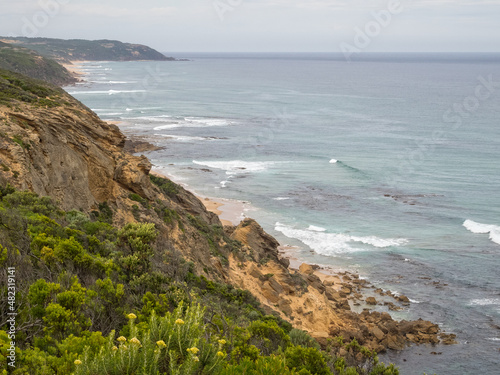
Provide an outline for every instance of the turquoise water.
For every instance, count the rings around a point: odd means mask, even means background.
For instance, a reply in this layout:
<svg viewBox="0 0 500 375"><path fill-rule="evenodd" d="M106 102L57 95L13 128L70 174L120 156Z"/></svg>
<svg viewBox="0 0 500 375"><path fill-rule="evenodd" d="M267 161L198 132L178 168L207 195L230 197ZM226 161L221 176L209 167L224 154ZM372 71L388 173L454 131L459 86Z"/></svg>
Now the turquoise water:
<svg viewBox="0 0 500 375"><path fill-rule="evenodd" d="M497 373L500 342L500 162L500 56L496 55L379 55L349 64L330 55L192 55L189 62L85 63L88 83L66 89L106 120L120 120L125 133L144 136L165 149L147 154L155 165L201 195L250 201L252 209L245 214L255 218L283 244L297 245L297 256L304 260L358 272L377 285L407 295L414 303L397 317L411 319L420 317L439 323L445 331L457 333L460 344L449 347L422 346L387 355L385 359L397 362L404 374L454 374Z"/></svg>

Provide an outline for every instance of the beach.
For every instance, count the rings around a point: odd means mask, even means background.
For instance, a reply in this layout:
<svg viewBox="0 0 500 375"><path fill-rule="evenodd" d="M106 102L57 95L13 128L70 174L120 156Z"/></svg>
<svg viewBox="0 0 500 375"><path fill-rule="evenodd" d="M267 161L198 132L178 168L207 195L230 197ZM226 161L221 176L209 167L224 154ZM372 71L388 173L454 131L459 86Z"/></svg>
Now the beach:
<svg viewBox="0 0 500 375"><path fill-rule="evenodd" d="M207 210L218 215L222 225L237 226L245 217L245 210L247 209L248 203L244 202L227 199L202 196L188 188L193 194L197 196L204 205ZM150 172L154 175L164 178L170 179L175 182L182 185L182 182L176 181L175 177L171 176L166 176L160 169L155 168Z"/></svg>
<svg viewBox="0 0 500 375"><path fill-rule="evenodd" d="M81 81L85 81L84 77L86 76L86 72L82 71L83 67L82 66L88 61L74 61L69 64L68 63L62 64L61 65L69 71L76 78Z"/></svg>

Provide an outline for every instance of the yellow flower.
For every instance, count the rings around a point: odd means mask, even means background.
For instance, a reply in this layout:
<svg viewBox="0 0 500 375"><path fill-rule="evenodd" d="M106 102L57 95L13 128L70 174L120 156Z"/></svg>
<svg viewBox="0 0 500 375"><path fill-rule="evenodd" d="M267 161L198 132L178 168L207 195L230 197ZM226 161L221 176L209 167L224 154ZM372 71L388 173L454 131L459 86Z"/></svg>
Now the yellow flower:
<svg viewBox="0 0 500 375"><path fill-rule="evenodd" d="M77 359L77 360L74 361L74 364L77 365L81 365L82 363L82 361L81 361Z"/></svg>
<svg viewBox="0 0 500 375"><path fill-rule="evenodd" d="M127 350L127 346L126 345L122 345L121 347L123 350Z"/></svg>
<svg viewBox="0 0 500 375"><path fill-rule="evenodd" d="M114 351L118 350L119 349L115 346L113 346L112 349Z"/></svg>
<svg viewBox="0 0 500 375"><path fill-rule="evenodd" d="M222 345L225 345L226 343L227 342L223 339L220 339L219 341L218 339L218 343Z"/></svg>
<svg viewBox="0 0 500 375"><path fill-rule="evenodd" d="M177 319L175 322L175 324L179 325L183 325L184 323L185 322L181 319Z"/></svg>
<svg viewBox="0 0 500 375"><path fill-rule="evenodd" d="M164 341L162 340L157 341L156 343L158 346L159 347L162 349L166 347L166 345Z"/></svg>
<svg viewBox="0 0 500 375"><path fill-rule="evenodd" d="M137 317L135 314L131 313L127 315L128 319L132 319L131 320L138 318Z"/></svg>
<svg viewBox="0 0 500 375"><path fill-rule="evenodd" d="M193 354L197 354L199 351L199 349L195 347L194 347L187 349L187 351Z"/></svg>
<svg viewBox="0 0 500 375"><path fill-rule="evenodd" d="M196 356L193 358L195 362L199 362L199 358Z"/></svg>
<svg viewBox="0 0 500 375"><path fill-rule="evenodd" d="M223 358L221 357L225 357L225 354L223 352L219 351L217 352L217 356Z"/></svg>
<svg viewBox="0 0 500 375"><path fill-rule="evenodd" d="M131 343L140 345L141 344L139 340L135 337L129 340L130 342Z"/></svg>
<svg viewBox="0 0 500 375"><path fill-rule="evenodd" d="M120 336L117 340L117 341L122 342L126 342L127 340L124 336Z"/></svg>

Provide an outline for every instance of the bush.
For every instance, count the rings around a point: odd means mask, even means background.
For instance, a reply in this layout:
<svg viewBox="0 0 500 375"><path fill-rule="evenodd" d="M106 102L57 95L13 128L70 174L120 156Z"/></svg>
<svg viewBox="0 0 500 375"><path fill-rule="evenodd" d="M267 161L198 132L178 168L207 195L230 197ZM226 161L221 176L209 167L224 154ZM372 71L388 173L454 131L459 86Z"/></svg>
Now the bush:
<svg viewBox="0 0 500 375"><path fill-rule="evenodd" d="M292 344L296 346L308 347L313 348L320 349L320 346L317 341L313 338L305 331L297 329L293 329L289 332L289 336Z"/></svg>
<svg viewBox="0 0 500 375"><path fill-rule="evenodd" d="M137 317L133 314L129 314L128 338L122 336L116 339L114 330L109 335L106 342L97 355L93 356L89 347L85 351L82 359L77 360L77 375L104 374L114 375L143 374L167 374L171 375L218 374L225 355L224 349L225 341L220 339L216 344L203 338L206 328L203 323L203 308L198 305L189 306L185 308L182 304L172 313L168 313L163 317L158 317L153 313L147 323L137 325L133 322Z"/></svg>
<svg viewBox="0 0 500 375"><path fill-rule="evenodd" d="M288 367L293 368L298 371L303 369L308 371L311 375L330 375L332 374L329 369L322 353L317 348L306 348L299 346L290 346L285 352L286 363Z"/></svg>
<svg viewBox="0 0 500 375"><path fill-rule="evenodd" d="M274 321L255 321L250 324L248 330L251 336L249 342L249 343L254 345L260 350L262 355L270 355L280 348L284 350L290 345L290 338L280 326Z"/></svg>
<svg viewBox="0 0 500 375"><path fill-rule="evenodd" d="M342 337L339 337L331 350L331 353L336 359L333 364L334 372L335 375L399 375L399 369L392 364L386 367L383 363L379 363L379 359L375 352L368 349L362 346L354 339L349 344L344 344ZM340 349L343 349L344 355L340 356Z"/></svg>
<svg viewBox="0 0 500 375"><path fill-rule="evenodd" d="M248 358L243 359L239 364L233 365L229 365L218 373L221 375L290 375L297 375L302 374L288 368L283 357L281 356L272 356L268 357L262 357L254 361Z"/></svg>

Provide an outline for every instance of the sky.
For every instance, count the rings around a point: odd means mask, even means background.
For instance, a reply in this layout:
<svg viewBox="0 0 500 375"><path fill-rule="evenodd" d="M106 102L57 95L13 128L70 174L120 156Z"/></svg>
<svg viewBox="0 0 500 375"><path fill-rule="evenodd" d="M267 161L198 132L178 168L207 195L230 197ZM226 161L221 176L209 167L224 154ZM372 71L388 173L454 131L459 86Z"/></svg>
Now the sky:
<svg viewBox="0 0 500 375"><path fill-rule="evenodd" d="M91 39L114 39L126 42L145 44L163 52L407 52L500 52L500 0L255 0L3 0L0 4L0 36L26 36Z"/></svg>

